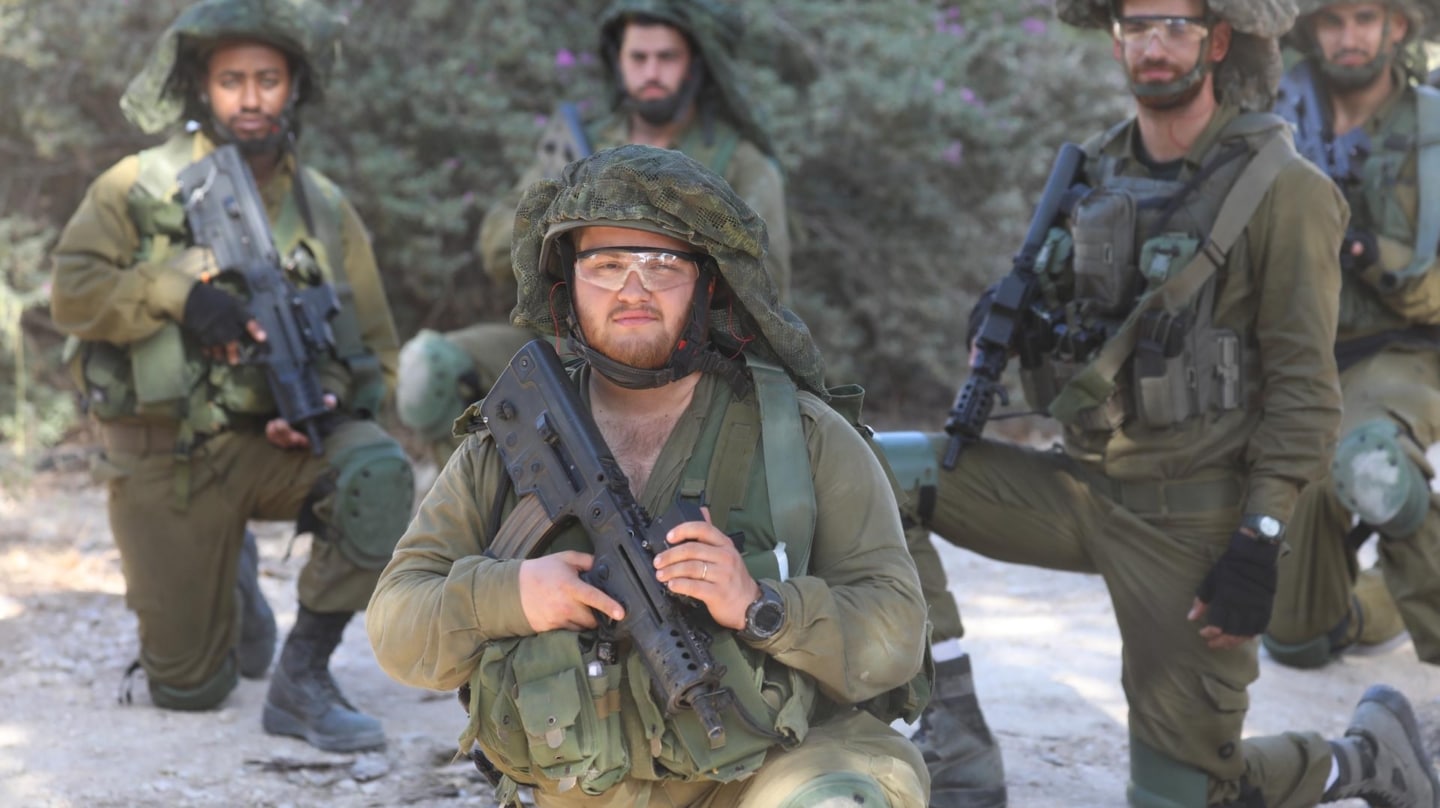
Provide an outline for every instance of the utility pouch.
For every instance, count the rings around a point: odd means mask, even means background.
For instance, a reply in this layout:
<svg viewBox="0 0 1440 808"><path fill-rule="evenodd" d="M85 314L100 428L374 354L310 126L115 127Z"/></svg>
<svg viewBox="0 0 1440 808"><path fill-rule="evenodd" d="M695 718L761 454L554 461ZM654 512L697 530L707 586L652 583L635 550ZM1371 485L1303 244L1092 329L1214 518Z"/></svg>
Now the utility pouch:
<svg viewBox="0 0 1440 808"><path fill-rule="evenodd" d="M807 735L815 694L813 683L802 674L780 664L766 665L767 655L741 645L730 631L721 631L715 636L711 651L717 663L724 667L721 687L729 691L730 704L725 710L725 743L713 749L705 729L694 710L683 710L668 718L653 697L650 674L636 654L629 655L626 673L647 734L654 766L688 779L702 778L726 783L753 774L764 761L768 750L778 745L795 746Z"/></svg>
<svg viewBox="0 0 1440 808"><path fill-rule="evenodd" d="M1137 275L1135 268L1136 203L1134 197L1125 190L1100 187L1089 192L1079 202L1072 216L1075 298L1092 302L1097 314L1114 315L1127 310L1134 301L1137 291Z"/></svg>
<svg viewBox="0 0 1440 808"><path fill-rule="evenodd" d="M1065 301L1075 298L1074 255L1074 241L1069 231L1059 227L1052 227L1037 254L1035 270L1039 281L1042 298L1048 308L1057 308Z"/></svg>
<svg viewBox="0 0 1440 808"><path fill-rule="evenodd" d="M1137 341L1132 363L1137 416L1144 425L1155 427L1164 427L1184 421L1197 413L1195 369L1191 361L1192 357L1186 349L1192 323L1187 313L1174 315L1161 309L1153 309L1142 315L1137 322Z"/></svg>
<svg viewBox="0 0 1440 808"><path fill-rule="evenodd" d="M517 782L534 784L536 776L557 782L562 792L578 785L585 794L597 795L609 789L629 772L629 760L620 720L621 667L602 663L593 651L581 653L581 636L571 631L553 631L526 638L495 642L486 647L472 685L472 726L478 721L477 737L492 763Z"/></svg>
<svg viewBox="0 0 1440 808"><path fill-rule="evenodd" d="M1146 282L1146 288L1153 290L1167 281L1171 275L1186 265L1199 249L1200 240L1184 233L1168 233L1149 239L1142 245L1139 265L1140 271Z"/></svg>
<svg viewBox="0 0 1440 808"><path fill-rule="evenodd" d="M177 402L186 400L199 377L198 369L187 361L183 337L179 326L174 323L167 323L149 337L131 345L129 349L137 407L142 414L172 414L176 412Z"/></svg>
<svg viewBox="0 0 1440 808"><path fill-rule="evenodd" d="M1214 382L1217 386L1216 402L1222 411L1234 410L1242 406L1244 393L1243 385L1244 369L1240 340L1237 334L1228 330L1216 330L1215 335L1215 345L1216 357Z"/></svg>
<svg viewBox="0 0 1440 808"><path fill-rule="evenodd" d="M134 413L136 406L130 358L127 349L104 342L77 342L75 352L70 364L80 388L83 392L86 410L102 421L109 420ZM67 343L67 353L71 346Z"/></svg>

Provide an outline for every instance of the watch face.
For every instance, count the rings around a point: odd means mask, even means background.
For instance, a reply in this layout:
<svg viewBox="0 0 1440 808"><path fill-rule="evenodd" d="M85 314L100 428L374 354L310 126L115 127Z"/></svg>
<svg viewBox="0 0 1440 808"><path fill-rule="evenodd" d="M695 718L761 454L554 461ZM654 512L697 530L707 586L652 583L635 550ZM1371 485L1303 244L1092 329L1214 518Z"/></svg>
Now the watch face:
<svg viewBox="0 0 1440 808"><path fill-rule="evenodd" d="M1261 518L1258 522L1257 528L1261 535L1271 539L1279 536L1281 531L1281 525L1279 521L1272 517L1266 516Z"/></svg>
<svg viewBox="0 0 1440 808"><path fill-rule="evenodd" d="M754 629L757 634L766 635L773 634L779 630L783 617L783 608L778 604L767 601L760 604L753 614Z"/></svg>

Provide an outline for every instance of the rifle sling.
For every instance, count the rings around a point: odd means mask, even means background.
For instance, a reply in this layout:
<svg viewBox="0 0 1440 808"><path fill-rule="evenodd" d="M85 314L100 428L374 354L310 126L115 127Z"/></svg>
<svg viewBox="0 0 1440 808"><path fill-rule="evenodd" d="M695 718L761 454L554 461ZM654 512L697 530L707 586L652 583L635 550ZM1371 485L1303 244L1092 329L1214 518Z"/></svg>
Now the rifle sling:
<svg viewBox="0 0 1440 808"><path fill-rule="evenodd" d="M1440 251L1440 184L1440 129L1440 91L1427 87L1416 87L1418 124L1417 175L1419 186L1419 208L1416 223L1416 239L1412 261L1399 275L1403 280L1426 273Z"/></svg>
<svg viewBox="0 0 1440 808"><path fill-rule="evenodd" d="M1158 288L1141 299L1115 334L1108 339L1088 366L1065 386L1050 407L1050 414L1063 423L1076 423L1080 413L1106 401L1115 389L1114 379L1133 352L1139 335L1137 326L1142 314L1160 307L1174 312L1187 303L1214 275L1248 224L1280 172L1294 157L1290 140L1274 136L1251 160L1225 198L1206 242L1186 265Z"/></svg>

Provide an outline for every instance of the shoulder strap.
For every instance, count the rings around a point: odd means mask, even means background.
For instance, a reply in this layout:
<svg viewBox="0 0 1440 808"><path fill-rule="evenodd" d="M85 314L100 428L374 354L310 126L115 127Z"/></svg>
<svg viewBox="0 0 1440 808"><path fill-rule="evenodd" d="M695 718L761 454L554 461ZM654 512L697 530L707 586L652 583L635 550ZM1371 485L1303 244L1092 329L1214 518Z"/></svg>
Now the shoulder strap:
<svg viewBox="0 0 1440 808"><path fill-rule="evenodd" d="M813 473L799 408L796 386L785 371L778 366L747 356L747 365L751 371L761 415L761 441L766 465L767 485L771 511L777 537L787 544L793 574L803 574L807 572L816 519Z"/></svg>
<svg viewBox="0 0 1440 808"><path fill-rule="evenodd" d="M1254 215L1255 211L1282 169L1297 157L1289 139L1276 136L1271 138L1251 160L1225 198L1208 238L1191 261L1161 286L1141 299L1114 335L1107 340L1091 363L1067 384L1050 406L1050 414L1063 423L1075 423L1080 413L1104 403L1115 390L1114 378L1133 351L1138 337L1137 323L1143 314L1155 308L1178 310L1213 276Z"/></svg>
<svg viewBox="0 0 1440 808"><path fill-rule="evenodd" d="M192 162L194 143L193 136L177 135L164 143L142 151L138 154L140 166L136 186L156 200L164 200L173 194L178 186L177 177L179 172Z"/></svg>
<svg viewBox="0 0 1440 808"><path fill-rule="evenodd" d="M1414 87L1417 98L1418 125L1417 174L1419 185L1419 205L1416 226L1416 240L1411 264L1401 274L1402 278L1414 277L1427 271L1440 251L1440 90L1424 86Z"/></svg>

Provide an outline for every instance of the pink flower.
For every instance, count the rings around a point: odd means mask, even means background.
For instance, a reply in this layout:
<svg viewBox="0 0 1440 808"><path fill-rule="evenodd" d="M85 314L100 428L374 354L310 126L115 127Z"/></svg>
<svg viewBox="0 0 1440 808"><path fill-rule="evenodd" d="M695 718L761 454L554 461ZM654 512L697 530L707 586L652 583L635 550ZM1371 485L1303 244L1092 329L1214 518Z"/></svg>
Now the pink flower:
<svg viewBox="0 0 1440 808"><path fill-rule="evenodd" d="M555 59L555 66L559 69L563 70L573 68L576 64L576 57L571 51L563 48L556 52Z"/></svg>
<svg viewBox="0 0 1440 808"><path fill-rule="evenodd" d="M1043 36L1046 32L1048 27L1046 21L1038 17L1031 16L1024 19L1021 23L1021 28L1027 33L1033 36Z"/></svg>
<svg viewBox="0 0 1440 808"><path fill-rule="evenodd" d="M964 151L964 147L962 142L958 140L954 140L941 152L941 159L948 164L956 166L960 165L963 161Z"/></svg>

